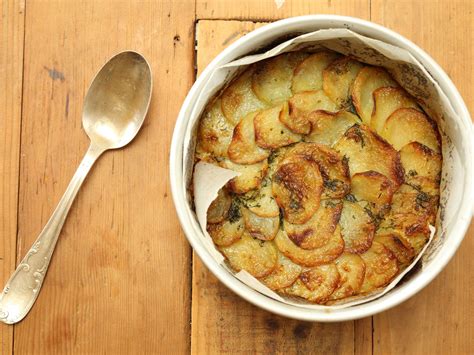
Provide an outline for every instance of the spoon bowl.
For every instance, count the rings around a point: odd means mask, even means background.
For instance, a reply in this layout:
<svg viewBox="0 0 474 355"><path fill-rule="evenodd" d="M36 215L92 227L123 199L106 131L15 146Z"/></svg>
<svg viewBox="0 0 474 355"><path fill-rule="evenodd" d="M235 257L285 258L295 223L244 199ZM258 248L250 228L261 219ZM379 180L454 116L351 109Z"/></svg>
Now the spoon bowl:
<svg viewBox="0 0 474 355"><path fill-rule="evenodd" d="M91 141L101 148L108 149L121 148L130 142L135 136L143 123L149 104L151 96L152 79L150 67L143 56L133 51L126 51L118 54L111 58L107 63L96 75L85 98L82 119L84 128Z"/></svg>

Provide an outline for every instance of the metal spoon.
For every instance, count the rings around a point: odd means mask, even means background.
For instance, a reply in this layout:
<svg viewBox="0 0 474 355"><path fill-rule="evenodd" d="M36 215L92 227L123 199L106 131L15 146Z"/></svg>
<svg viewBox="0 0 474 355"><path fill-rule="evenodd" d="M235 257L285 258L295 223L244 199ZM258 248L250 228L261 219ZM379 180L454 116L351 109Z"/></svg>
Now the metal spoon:
<svg viewBox="0 0 474 355"><path fill-rule="evenodd" d="M120 148L126 145L135 137L143 122L147 112L151 96L152 86L151 70L145 59L136 52L127 51L118 54L109 60L101 69L95 77L88 91L84 103L82 123L85 130L91 141L89 148L59 203L40 235L19 265L7 283L0 297L0 321L9 324L17 323L25 317L33 305L39 293L59 235L71 206L84 180L97 158L106 150Z"/></svg>

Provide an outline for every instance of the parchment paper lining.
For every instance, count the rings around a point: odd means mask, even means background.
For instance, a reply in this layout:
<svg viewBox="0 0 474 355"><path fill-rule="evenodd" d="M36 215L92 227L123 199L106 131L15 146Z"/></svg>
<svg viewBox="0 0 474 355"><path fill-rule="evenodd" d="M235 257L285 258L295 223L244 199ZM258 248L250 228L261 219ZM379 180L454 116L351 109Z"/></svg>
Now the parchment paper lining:
<svg viewBox="0 0 474 355"><path fill-rule="evenodd" d="M401 86L417 99L423 108L438 124L442 139L443 165L440 192L440 207L436 222L436 227L430 226L431 234L428 242L415 260L386 287L369 295L356 297L331 306L323 305L314 305L280 296L265 286L244 270L236 273L227 266L224 258L216 248L206 229L206 216L209 205L217 196L217 191L238 173L209 164L200 162L195 166L193 182L196 213L194 217L198 222L203 234L198 236L215 260L240 280L257 291L282 302L310 309L340 309L371 301L384 295L396 286L399 282L414 266L420 259L421 267L418 273L436 254L439 250L447 229L453 221L453 214L448 214L446 206L449 194L459 195L463 192L453 181L463 178L463 171L458 152L449 138L450 134L445 123L447 118L455 119L456 115L449 101L437 83L420 63L406 50L377 40L362 36L347 29L327 29L305 34L289 40L261 54L252 55L233 61L214 70L205 84L191 113L184 141L184 155L183 159L184 177L183 182L185 189L189 191L189 185L193 174L196 134L199 118L207 102L247 65L290 51L303 50L311 52L326 48L346 55L350 55L367 64L383 66L391 73ZM454 171L458 174L456 178Z"/></svg>

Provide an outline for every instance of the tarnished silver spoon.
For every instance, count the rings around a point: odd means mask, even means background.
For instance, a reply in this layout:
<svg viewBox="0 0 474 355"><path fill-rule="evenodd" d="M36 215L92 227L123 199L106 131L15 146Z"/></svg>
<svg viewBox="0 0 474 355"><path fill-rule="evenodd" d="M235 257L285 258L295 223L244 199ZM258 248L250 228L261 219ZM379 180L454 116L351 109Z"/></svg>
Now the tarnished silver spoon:
<svg viewBox="0 0 474 355"><path fill-rule="evenodd" d="M0 321L9 324L17 323L25 317L33 305L39 293L59 235L72 204L86 176L97 159L105 150L120 148L128 144L136 135L142 125L147 112L151 96L152 86L151 70L147 62L139 53L127 51L118 54L109 60L101 69L95 77L89 89L84 102L82 122L85 130L91 141L89 148L55 210L37 239L8 281L0 297Z"/></svg>

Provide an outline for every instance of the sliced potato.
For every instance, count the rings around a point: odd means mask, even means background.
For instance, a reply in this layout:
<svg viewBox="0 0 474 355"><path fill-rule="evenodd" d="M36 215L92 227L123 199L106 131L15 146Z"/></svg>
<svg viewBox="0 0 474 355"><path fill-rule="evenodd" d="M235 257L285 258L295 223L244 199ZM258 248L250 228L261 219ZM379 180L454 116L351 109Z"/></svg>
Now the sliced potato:
<svg viewBox="0 0 474 355"><path fill-rule="evenodd" d="M232 199L226 190L223 188L218 191L218 195L214 201L212 202L207 211L207 223L218 223L222 221L227 218L228 212L232 202Z"/></svg>
<svg viewBox="0 0 474 355"><path fill-rule="evenodd" d="M244 232L240 240L229 246L219 248L220 249L229 262L233 269L237 271L245 270L255 277L260 278L271 274L277 265L277 259L278 251L273 243L273 242L264 241L253 238L248 232Z"/></svg>
<svg viewBox="0 0 474 355"><path fill-rule="evenodd" d="M272 187L273 194L278 205L283 209L285 218L290 223L302 224L307 222L319 207L321 195L323 188L323 180L319 169L316 163L308 161L301 157L291 157L291 159L285 158L279 165L273 176Z"/></svg>
<svg viewBox="0 0 474 355"><path fill-rule="evenodd" d="M309 250L303 249L295 245L289 238L286 232L281 230L278 232L274 240L276 245L280 251L294 262L304 266L310 267L328 263L337 258L344 251L344 244L339 227L338 226L330 239L325 245L319 248Z"/></svg>
<svg viewBox="0 0 474 355"><path fill-rule="evenodd" d="M321 90L323 87L323 71L332 62L340 56L336 52L323 51L311 55L304 60L295 68L291 90L295 93L306 91Z"/></svg>
<svg viewBox="0 0 474 355"><path fill-rule="evenodd" d="M377 234L374 239L374 241L381 243L393 253L401 265L408 265L414 258L416 254L414 249L408 244L402 242L399 235L395 233L388 233L386 234Z"/></svg>
<svg viewBox="0 0 474 355"><path fill-rule="evenodd" d="M434 151L422 144L417 142L412 142L402 147L400 151L400 159L405 171L405 180L409 182L414 178L420 176L429 178L435 181L439 181L442 167L442 156L434 152Z"/></svg>
<svg viewBox="0 0 474 355"><path fill-rule="evenodd" d="M400 160L399 153L393 149L393 147L376 134L371 131L366 125L353 125L336 144L334 148L348 159L349 168L351 176L361 172L371 171L375 171L387 177L393 182L396 188L403 182L403 169Z"/></svg>
<svg viewBox="0 0 474 355"><path fill-rule="evenodd" d="M273 272L269 275L260 280L268 287L273 290L278 290L292 285L301 273L302 267L294 263L289 259L279 252L278 257L277 265Z"/></svg>
<svg viewBox="0 0 474 355"><path fill-rule="evenodd" d="M257 146L255 139L254 120L256 113L254 112L244 117L234 129L233 137L228 149L228 157L234 162L238 164L253 164L265 159L270 155L270 151Z"/></svg>
<svg viewBox="0 0 474 355"><path fill-rule="evenodd" d="M361 256L366 266L364 281L361 288L361 293L368 293L380 287L385 286L389 283L398 272L397 260L391 251L382 244L378 242L374 241L370 249L363 254Z"/></svg>
<svg viewBox="0 0 474 355"><path fill-rule="evenodd" d="M357 203L346 201L344 201L343 207L340 219L341 233L344 240L345 247L345 251L359 254L363 253L369 249L372 243L373 237L374 237L375 227L373 220L364 209Z"/></svg>
<svg viewBox="0 0 474 355"><path fill-rule="evenodd" d="M390 204L392 200L392 197L395 191L395 187L391 180L379 173L374 171L369 171L365 172L354 174L351 180L351 194L355 197L357 201L366 201L370 203L374 206L374 212L377 214L385 211L390 208Z"/></svg>
<svg viewBox="0 0 474 355"><path fill-rule="evenodd" d="M395 149L399 150L408 143L414 142L418 142L426 146L431 149L436 153L440 153L440 136L435 122L423 113L415 109L409 108L403 108L395 111L386 121L382 130L382 137L386 139Z"/></svg>
<svg viewBox="0 0 474 355"><path fill-rule="evenodd" d="M285 295L296 296L307 300L311 302L323 304L327 301L333 292L337 287L339 283L340 277L337 267L332 263L330 264L317 266L300 274L299 278L289 287L282 290Z"/></svg>
<svg viewBox="0 0 474 355"><path fill-rule="evenodd" d="M224 116L221 110L221 101L217 100L208 107L200 119L198 131L198 138L201 148L205 151L219 157L227 157L227 150L232 138L234 127Z"/></svg>
<svg viewBox="0 0 474 355"><path fill-rule="evenodd" d="M313 249L321 247L327 243L333 234L338 224L342 208L342 203L338 200L322 200L319 208L309 221L304 224L292 224L284 221L284 228L288 236L295 244L303 249Z"/></svg>
<svg viewBox="0 0 474 355"><path fill-rule="evenodd" d="M439 197L439 186L440 182L438 180L434 180L428 177L420 176L414 176L410 177L406 184L403 184L398 191L403 192L413 192L413 189L417 191L421 191L433 196Z"/></svg>
<svg viewBox="0 0 474 355"><path fill-rule="evenodd" d="M321 89L317 91L306 91L295 94L288 102L289 106L289 115L281 116L280 119L288 128L297 133L302 134L308 134L311 130L311 123L306 116L311 112L317 110L323 110L331 112L337 111L337 107L325 94Z"/></svg>
<svg viewBox="0 0 474 355"><path fill-rule="evenodd" d="M279 55L270 59L257 63L256 69L253 75L252 88L258 98L270 105L276 104L289 99L292 95L291 86L294 68L309 55L301 52L292 52Z"/></svg>
<svg viewBox="0 0 474 355"><path fill-rule="evenodd" d="M279 208L272 194L271 180L267 177L262 181L260 190L252 190L241 196L239 196L239 199L245 207L249 209L253 213L261 217L279 217Z"/></svg>
<svg viewBox="0 0 474 355"><path fill-rule="evenodd" d="M268 163L266 159L262 161L254 164L244 165L235 163L230 160L226 159L218 163L223 167L240 173L240 175L234 178L228 182L229 189L235 193L240 194L245 193L258 187L266 175L268 170Z"/></svg>
<svg viewBox="0 0 474 355"><path fill-rule="evenodd" d="M285 102L268 109L261 111L256 115L254 120L255 136L255 140L257 145L262 148L275 149L300 141L302 137L300 135L293 132L284 125L281 121L281 117L288 117L289 115L288 103Z"/></svg>
<svg viewBox="0 0 474 355"><path fill-rule="evenodd" d="M397 87L383 87L373 91L374 103L374 109L370 123L371 127L376 130L377 133L381 134L383 128L386 121L391 114L401 108L407 108L420 109L413 97L410 96L403 88Z"/></svg>
<svg viewBox="0 0 474 355"><path fill-rule="evenodd" d="M273 240L280 227L280 221L279 216L275 217L261 217L253 213L249 209L243 208L242 213L246 230L255 238L262 240Z"/></svg>
<svg viewBox="0 0 474 355"><path fill-rule="evenodd" d="M392 213L405 214L414 214L426 216L426 217L432 224L434 221L438 205L438 195L432 195L421 190L418 190L408 185L402 185L402 187L394 194L392 202Z"/></svg>
<svg viewBox="0 0 474 355"><path fill-rule="evenodd" d="M347 163L338 152L321 144L313 143L300 143L289 149L286 154L286 158L297 157L303 158L306 161L314 161L318 166L322 176L324 184L324 188L322 198L336 199L344 197L350 191L350 184L348 167Z"/></svg>
<svg viewBox="0 0 474 355"><path fill-rule="evenodd" d="M417 255L428 240L430 235L429 224L429 216L410 213L393 213L388 216L381 224L378 232L381 234L392 233L396 233L403 244L411 246Z"/></svg>
<svg viewBox="0 0 474 355"><path fill-rule="evenodd" d="M221 103L222 111L225 116L234 126L238 124L242 118L253 112L266 108L268 106L256 96L252 89L252 77L255 70L255 66L251 66L237 77L223 92L221 96Z"/></svg>
<svg viewBox="0 0 474 355"><path fill-rule="evenodd" d="M360 70L352 86L352 100L358 114L366 125L370 125L372 115L374 106L373 92L382 87L397 87L398 85L384 68L367 66Z"/></svg>
<svg viewBox="0 0 474 355"><path fill-rule="evenodd" d="M207 225L207 230L214 242L218 246L228 246L232 244L240 239L244 231L244 226L243 219L239 217L231 220L225 220L219 223Z"/></svg>
<svg viewBox="0 0 474 355"><path fill-rule="evenodd" d="M323 88L327 96L338 105L339 108L348 108L351 103L351 89L354 81L358 73L364 66L362 63L349 57L344 57L333 62L323 71Z"/></svg>
<svg viewBox="0 0 474 355"><path fill-rule="evenodd" d="M365 264L362 258L358 254L344 253L334 261L340 275L340 280L337 288L330 297L330 300L336 300L345 298L357 294L361 287L364 280L365 272Z"/></svg>
<svg viewBox="0 0 474 355"><path fill-rule="evenodd" d="M327 112L327 111L318 110L309 114L307 117L311 124L311 131L309 135L305 137L305 141L318 143L332 147L344 134L349 128L360 121L357 116L347 111L340 111L336 113Z"/></svg>

